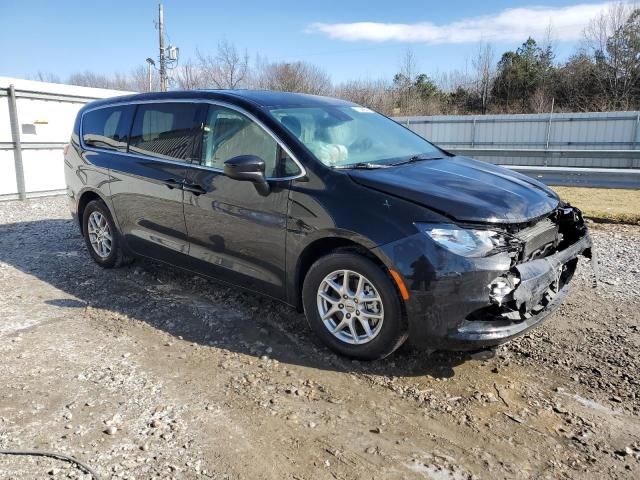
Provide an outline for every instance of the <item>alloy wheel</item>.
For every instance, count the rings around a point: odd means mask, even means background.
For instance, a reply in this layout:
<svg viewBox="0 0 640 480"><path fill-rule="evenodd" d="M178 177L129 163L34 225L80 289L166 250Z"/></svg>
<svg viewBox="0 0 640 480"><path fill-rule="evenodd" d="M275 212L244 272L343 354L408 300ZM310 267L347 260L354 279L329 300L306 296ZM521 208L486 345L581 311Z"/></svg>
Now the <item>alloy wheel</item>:
<svg viewBox="0 0 640 480"><path fill-rule="evenodd" d="M106 258L110 255L112 248L112 234L106 217L100 211L95 211L90 214L87 226L87 230L92 248L100 258Z"/></svg>
<svg viewBox="0 0 640 480"><path fill-rule="evenodd" d="M384 318L383 302L378 291L370 280L363 275L351 270L337 270L326 276L320 284L317 293L317 305L320 316L326 328L338 339L348 344L366 344L375 338L380 332Z"/></svg>

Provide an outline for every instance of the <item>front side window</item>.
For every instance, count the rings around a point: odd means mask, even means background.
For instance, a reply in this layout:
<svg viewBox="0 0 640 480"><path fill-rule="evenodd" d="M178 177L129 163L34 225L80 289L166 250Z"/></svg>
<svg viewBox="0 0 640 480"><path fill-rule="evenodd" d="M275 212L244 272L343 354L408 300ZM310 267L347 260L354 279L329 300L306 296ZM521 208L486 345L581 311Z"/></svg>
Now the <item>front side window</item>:
<svg viewBox="0 0 640 480"><path fill-rule="evenodd" d="M240 155L256 155L265 161L265 176L273 177L293 176L300 172L298 166L279 147L278 143L260 126L246 116L234 110L220 106L210 106L203 130L203 135L201 157L201 163L205 166L222 170L225 161Z"/></svg>
<svg viewBox="0 0 640 480"><path fill-rule="evenodd" d="M131 107L127 106L116 106L112 107L99 108L85 113L82 118L82 136L84 144L88 146L111 150L126 151L127 145L127 140L130 124L130 115Z"/></svg>
<svg viewBox="0 0 640 480"><path fill-rule="evenodd" d="M314 156L327 166L351 165L362 162L371 163L391 163L404 160L418 155L443 156L443 152L429 142L393 121L367 108L358 106L326 106L318 107L274 108L270 113L312 152Z"/></svg>
<svg viewBox="0 0 640 480"><path fill-rule="evenodd" d="M153 156L164 159L187 161L192 161L194 146L201 130L201 112L204 107L200 104L180 103L160 103L158 104L140 104L137 109L134 120L129 145L130 152Z"/></svg>

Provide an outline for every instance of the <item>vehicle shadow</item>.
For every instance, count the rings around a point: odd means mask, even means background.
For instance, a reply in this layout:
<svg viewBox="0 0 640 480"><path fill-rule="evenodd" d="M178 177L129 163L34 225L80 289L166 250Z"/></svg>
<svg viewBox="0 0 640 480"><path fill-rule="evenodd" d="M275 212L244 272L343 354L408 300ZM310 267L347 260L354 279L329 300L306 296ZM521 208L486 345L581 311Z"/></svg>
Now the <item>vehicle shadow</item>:
<svg viewBox="0 0 640 480"><path fill-rule="evenodd" d="M55 287L73 298L48 299L43 303L60 308L87 308L101 309L127 316L190 342L258 357L266 355L282 363L295 364L320 369L380 375L450 377L454 376L454 367L472 358L465 353L437 352L430 355L406 345L387 359L373 362L357 362L335 355L315 340L302 315L289 307L273 300L151 260L138 260L132 265L118 269L104 270L92 261L77 227L72 220L48 219L0 225L0 261Z"/></svg>

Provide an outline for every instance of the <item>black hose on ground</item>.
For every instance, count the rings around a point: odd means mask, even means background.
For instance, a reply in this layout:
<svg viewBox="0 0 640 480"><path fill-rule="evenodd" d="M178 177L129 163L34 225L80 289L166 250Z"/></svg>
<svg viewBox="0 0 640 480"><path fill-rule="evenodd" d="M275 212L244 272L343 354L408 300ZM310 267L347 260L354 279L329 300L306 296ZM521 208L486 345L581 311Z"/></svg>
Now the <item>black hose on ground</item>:
<svg viewBox="0 0 640 480"><path fill-rule="evenodd" d="M35 456L48 457L69 462L74 464L82 470L91 475L96 480L100 480L100 479L96 472L88 466L75 458L64 454L52 452L40 451L31 451L9 450L0 450L0 454L22 456Z"/></svg>

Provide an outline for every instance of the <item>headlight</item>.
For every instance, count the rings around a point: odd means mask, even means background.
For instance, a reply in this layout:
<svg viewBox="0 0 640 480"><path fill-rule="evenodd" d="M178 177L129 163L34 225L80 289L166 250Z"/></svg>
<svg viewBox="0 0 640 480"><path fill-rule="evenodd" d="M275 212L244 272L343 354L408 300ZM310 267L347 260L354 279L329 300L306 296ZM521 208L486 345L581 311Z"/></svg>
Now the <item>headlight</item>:
<svg viewBox="0 0 640 480"><path fill-rule="evenodd" d="M467 257L480 257L485 256L502 247L507 247L508 243L505 237L499 232L488 230L465 229L451 224L415 224L419 229L423 231L433 240L439 245L456 254Z"/></svg>

